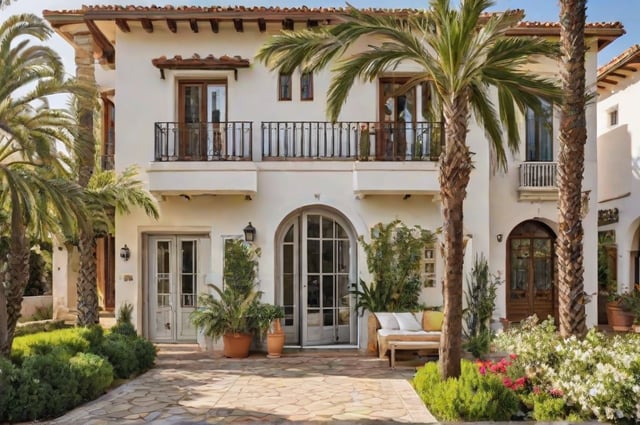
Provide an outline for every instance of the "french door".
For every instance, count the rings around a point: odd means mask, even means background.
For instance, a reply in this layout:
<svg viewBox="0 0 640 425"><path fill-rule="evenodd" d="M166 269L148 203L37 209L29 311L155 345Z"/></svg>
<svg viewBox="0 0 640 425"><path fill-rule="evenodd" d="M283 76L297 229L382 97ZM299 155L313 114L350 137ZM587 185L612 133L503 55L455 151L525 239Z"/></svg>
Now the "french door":
<svg viewBox="0 0 640 425"><path fill-rule="evenodd" d="M210 243L208 238L200 236L182 235L149 237L148 278L148 300L149 336L152 341L174 342L181 341L196 341L196 330L189 319L189 315L196 308L198 291L204 287L204 274L208 267L208 258L210 250Z"/></svg>
<svg viewBox="0 0 640 425"><path fill-rule="evenodd" d="M184 81L179 84L180 106L180 130L179 157L184 159L198 160L202 161L225 156L224 135L224 126L227 119L226 114L226 82L206 81Z"/></svg>
<svg viewBox="0 0 640 425"><path fill-rule="evenodd" d="M353 307L353 298L349 293L350 284L354 282L355 270L354 239L348 232L345 224L338 219L321 213L307 212L294 217L285 226L285 231L280 243L280 300L285 309L284 329L288 344L306 346L344 344L356 344L356 319Z"/></svg>
<svg viewBox="0 0 640 425"><path fill-rule="evenodd" d="M518 321L535 314L542 320L551 315L556 317L556 296L554 272L555 255L553 233L542 224L534 221L527 221L516 227L508 239L508 265L507 318L511 321Z"/></svg>

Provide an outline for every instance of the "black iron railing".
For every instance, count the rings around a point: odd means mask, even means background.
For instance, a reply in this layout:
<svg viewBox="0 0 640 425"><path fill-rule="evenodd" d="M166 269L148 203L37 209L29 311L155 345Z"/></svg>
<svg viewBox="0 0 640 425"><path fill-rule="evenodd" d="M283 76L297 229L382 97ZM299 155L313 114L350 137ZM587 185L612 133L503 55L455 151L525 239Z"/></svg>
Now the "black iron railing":
<svg viewBox="0 0 640 425"><path fill-rule="evenodd" d="M437 122L398 123L380 122L338 122L334 123L314 121L261 122L263 158L267 160L310 159L395 161L414 160L437 161L443 146L444 135L441 123Z"/></svg>
<svg viewBox="0 0 640 425"><path fill-rule="evenodd" d="M252 160L252 123L244 121L227 121L229 122L190 123L168 122L155 122L155 161L202 161L225 160Z"/></svg>

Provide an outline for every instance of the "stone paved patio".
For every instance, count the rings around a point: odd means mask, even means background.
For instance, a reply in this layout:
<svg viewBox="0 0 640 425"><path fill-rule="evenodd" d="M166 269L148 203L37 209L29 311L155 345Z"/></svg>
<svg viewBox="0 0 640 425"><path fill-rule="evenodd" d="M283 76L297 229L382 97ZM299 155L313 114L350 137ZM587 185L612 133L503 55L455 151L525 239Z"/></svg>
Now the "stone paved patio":
<svg viewBox="0 0 640 425"><path fill-rule="evenodd" d="M161 345L156 368L97 399L47 423L54 424L89 424L94 425L114 423L124 424L271 423L277 424L330 422L335 423L381 424L392 423L427 423L436 422L408 383L415 369L407 367L391 370L386 361L362 355L352 350L330 351L290 351L279 359L267 359L264 354L256 354L247 359L235 360L197 351L195 345Z"/></svg>

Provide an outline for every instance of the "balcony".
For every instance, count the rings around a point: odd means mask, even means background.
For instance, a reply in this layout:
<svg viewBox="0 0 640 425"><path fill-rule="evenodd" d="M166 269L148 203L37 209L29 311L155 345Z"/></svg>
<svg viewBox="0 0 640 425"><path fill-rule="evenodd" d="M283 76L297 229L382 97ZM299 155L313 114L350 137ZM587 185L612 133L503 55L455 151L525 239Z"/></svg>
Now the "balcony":
<svg viewBox="0 0 640 425"><path fill-rule="evenodd" d="M519 175L519 201L535 201L558 200L556 177L557 179L557 164L554 162L524 162L520 164Z"/></svg>
<svg viewBox="0 0 640 425"><path fill-rule="evenodd" d="M261 126L262 138L262 160L350 160L373 161L437 161L444 141L440 123L428 122L406 123L371 122L338 122L334 123L317 121L279 121L275 122L263 122Z"/></svg>
<svg viewBox="0 0 640 425"><path fill-rule="evenodd" d="M155 125L155 162L151 163L147 171L149 176L149 188L151 192L162 195L176 195L180 194L191 195L210 194L251 195L257 193L257 169L252 161L252 122L235 122L184 124L172 122L162 122Z"/></svg>
<svg viewBox="0 0 640 425"><path fill-rule="evenodd" d="M163 162L168 161L207 161L230 160L252 160L252 122L238 122L200 123L159 122L155 124L155 161Z"/></svg>

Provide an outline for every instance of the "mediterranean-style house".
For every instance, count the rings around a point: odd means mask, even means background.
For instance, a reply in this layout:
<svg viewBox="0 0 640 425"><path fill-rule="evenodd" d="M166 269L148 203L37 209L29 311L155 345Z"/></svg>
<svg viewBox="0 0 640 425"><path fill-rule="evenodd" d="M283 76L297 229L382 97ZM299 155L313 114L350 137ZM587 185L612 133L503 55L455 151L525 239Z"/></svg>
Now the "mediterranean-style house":
<svg viewBox="0 0 640 425"><path fill-rule="evenodd" d="M638 72L640 68L640 45L634 45L599 69L597 75L597 86L598 100L597 104L598 186L598 228L603 241L608 247L610 261L609 265L615 270L612 277L617 281L618 289L623 292L633 288L634 284L640 283L640 138L637 133L640 129L640 124L634 120L640 88Z"/></svg>
<svg viewBox="0 0 640 425"><path fill-rule="evenodd" d="M221 284L226 239L243 237L244 230L254 230L255 244L260 248L259 275L263 299L285 306L287 344L297 346L366 347L366 322L354 312L349 286L369 276L359 236L368 237L372 226L398 219L410 226L419 225L435 231L441 224L437 158L442 144L441 117L429 115L431 95L424 84L402 93L397 89L417 70L410 63L382 74L376 82L357 82L337 123L327 122L325 108L330 73L279 75L253 59L261 44L281 30L330 25L340 20L340 8L84 6L81 10L44 11L44 15L56 31L74 45L79 75L94 77L101 89L104 103L103 143L105 163L120 171L135 163L150 192L158 198L161 217L157 222L140 212L117 217L115 239L106 239L101 249L105 272L100 284L102 293L114 293L113 307L128 301L135 306L134 320L139 332L152 340L169 342L201 340L187 317L196 307L197 294L208 291L207 283ZM477 125L472 125L468 138L475 162L465 206L465 271L469 272L476 254L483 254L505 281L499 288L495 317L518 321L534 313L542 317L557 315L556 266L554 250L557 228L556 170L558 123L557 108L549 104L548 113L519 116L522 139L521 153L509 158L508 172L495 172L486 138ZM584 177L585 291L596 292L597 210L595 104L589 103L587 113L589 127ZM596 84L596 53L625 32L620 24L587 24L587 84ZM442 255L436 247L425 252L423 302L433 306L442 305ZM56 252L57 307L73 309L73 256L63 247ZM510 32L516 36L559 38L559 23L522 22ZM532 58L530 68L550 77L559 75L558 62ZM596 324L596 304L587 304L588 324ZM404 14L402 10L379 9L371 13Z"/></svg>

